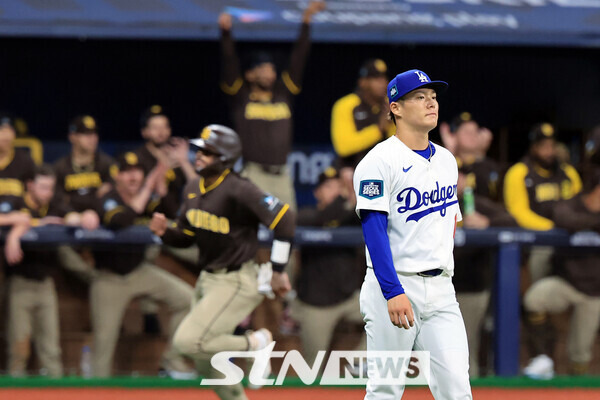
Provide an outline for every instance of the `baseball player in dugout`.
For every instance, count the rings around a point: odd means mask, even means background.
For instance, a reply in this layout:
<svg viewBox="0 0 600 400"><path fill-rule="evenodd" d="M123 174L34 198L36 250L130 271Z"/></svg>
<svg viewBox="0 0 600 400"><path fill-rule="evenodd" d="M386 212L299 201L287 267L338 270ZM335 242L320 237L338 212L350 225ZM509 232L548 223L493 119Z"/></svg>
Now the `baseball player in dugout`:
<svg viewBox="0 0 600 400"><path fill-rule="evenodd" d="M113 355L118 338L122 319L126 308L130 301L137 297L148 298L166 305L171 315L168 330L170 339L188 311L193 293L192 287L177 277L154 265L154 260L158 254L159 246L131 246L97 250L94 254L99 272L92 282L90 292L91 317L94 334L93 372L95 376L103 377L111 375ZM116 230L139 224L144 225L148 223L153 209L152 196L158 185L164 184L164 177L168 167L164 164L158 163L145 178L144 168L135 153L129 152L118 157L117 162L118 171L116 175L114 188L102 197L98 204L98 212L104 225L108 228ZM170 346L166 347L160 367L168 372L189 372L189 368L177 352Z"/></svg>
<svg viewBox="0 0 600 400"><path fill-rule="evenodd" d="M533 358L524 369L524 374L532 378L541 379L551 379L554 375L553 353L555 341L554 328L549 319L550 314L564 312L572 308L567 343L567 354L569 361L568 374L577 375L586 374L593 354L593 348L597 335L600 322L600 257L597 252L585 252L571 248L565 248L555 253L552 274L537 281L529 288L524 297L524 306L527 313L529 335L528 340L530 353ZM600 168L585 180L590 182L585 193L577 195L571 199L557 203L553 210L553 220L557 228L563 228L570 232L585 231L594 231L600 233Z"/></svg>
<svg viewBox="0 0 600 400"><path fill-rule="evenodd" d="M550 123L542 123L533 127L530 133L530 145L529 154L521 161L511 167L506 174L504 184L504 196L506 208L520 226L526 229L538 230L542 231L554 228L555 224L552 219L552 211L559 200L566 200L571 198L582 190L582 182L580 176L573 166L558 161L556 151L557 144L555 128ZM551 266L552 247L532 247L528 265L531 281L534 282L548 274Z"/></svg>
<svg viewBox="0 0 600 400"><path fill-rule="evenodd" d="M97 123L93 117L88 115L74 117L68 127L68 138L71 145L71 153L58 160L54 165L57 179L57 195L62 197L67 204L77 212L83 212L87 210L95 210L97 199L107 193L112 187L112 182L115 172L114 160L109 156L98 149L98 140L99 140Z"/></svg>
<svg viewBox="0 0 600 400"><path fill-rule="evenodd" d="M144 145L134 151L147 176L159 163L168 167L164 171L162 179L158 181L151 199L150 208L154 211L163 213L170 219L174 219L182 201L181 194L187 181L197 177L193 166L189 159L189 148L187 140L179 137L173 137L169 118L161 105L154 105L143 111L140 120L141 134L145 141ZM160 325L157 314L158 310L158 305L150 299L140 299L140 308L143 314L144 324L144 332L149 333L155 333L160 332ZM163 246L162 250L179 260L193 264L198 256L196 246L187 249L174 249L168 246Z"/></svg>
<svg viewBox="0 0 600 400"><path fill-rule="evenodd" d="M2 212L4 201L10 202L23 196L25 182L33 176L35 165L32 159L26 152L15 149L14 144L16 133L12 117L7 114L1 113L0 116L0 212Z"/></svg>
<svg viewBox="0 0 600 400"><path fill-rule="evenodd" d="M157 164L161 163L169 167L165 170L164 175L155 188L155 195L152 201L156 211L164 214L171 219L175 218L181 201L181 193L187 180L197 178L194 168L188 158L189 147L185 139L177 137L172 137L172 133L169 119L160 105L153 105L142 113L140 120L141 134L146 141L144 145L134 151L146 175L150 173Z"/></svg>
<svg viewBox="0 0 600 400"><path fill-rule="evenodd" d="M94 117L87 115L82 115L73 118L68 127L68 138L71 144L71 153L56 161L54 168L56 174L57 196L63 203L82 215L81 220L82 226L86 229L96 229L99 225L99 217L96 211L97 199L107 193L112 187L113 177L115 170L114 159L98 149L98 127ZM75 273L81 278L88 282L92 280L95 272L93 268L90 249L75 249L69 245L60 245L58 249L58 255L62 266Z"/></svg>
<svg viewBox="0 0 600 400"><path fill-rule="evenodd" d="M325 1L311 1L304 11L300 33L290 56L289 65L278 77L273 57L269 53L261 52L253 54L246 70L242 73L231 32L233 23L231 15L224 13L219 16L218 24L221 30L222 65L221 89L231 100L230 107L234 129L239 133L243 147L244 175L264 191L269 191L275 196L295 209L296 205L295 193L286 163L292 144L292 113L293 97L300 93L302 78L310 46L310 39L309 35L312 16L325 8Z"/></svg>
<svg viewBox="0 0 600 400"><path fill-rule="evenodd" d="M31 353L31 339L33 339L38 357L42 367L46 369L49 376L60 377L63 372L59 339L59 314L57 297L53 280L51 276L56 266L56 254L53 250L42 248L38 245L27 247L22 246L20 239L31 227L51 224L81 226L81 215L70 210L65 204L53 200L56 180L53 170L47 164L36 168L33 178L27 182L25 195L10 202L10 210L5 209L0 220L2 225L12 225L6 239L4 253L5 272L9 276L8 291L8 372L14 376L23 376L26 372L27 363ZM6 217L12 217L12 223L6 224Z"/></svg>
<svg viewBox="0 0 600 400"><path fill-rule="evenodd" d="M359 76L356 91L337 100L332 109L331 124L331 137L334 148L337 155L341 178L353 195L352 177L357 164L374 145L395 134L395 127L388 117L389 108L387 102L386 86L388 82L386 62L379 59L371 59L364 62L359 71Z"/></svg>
<svg viewBox="0 0 600 400"><path fill-rule="evenodd" d="M198 265L201 272L196 285L196 292L193 307L178 328L173 341L175 347L182 353L194 357L199 372L206 377L215 377L216 371L209 366L212 355L222 351L239 351L264 349L272 340L272 334L264 328L241 336L233 334L235 329L262 301L263 293L272 292L282 296L291 289L288 276L284 270L289 258L295 227L295 216L288 204L261 190L249 180L240 176L231 169L242 153L240 138L233 130L221 125L210 125L203 129L199 138L190 141L191 146L196 149L196 169L201 176L187 185L184 191L184 202L175 226L169 227L165 215L154 213L150 226L151 230L167 244L184 247L197 243L200 249ZM271 253L272 275L267 264L260 267L253 260L259 245L257 237L260 222L275 232ZM246 399L242 385L218 386L214 389L222 400Z"/></svg>
<svg viewBox="0 0 600 400"><path fill-rule="evenodd" d="M296 285L298 297L291 307L292 315L301 325L300 336L302 340L303 357L312 366L319 351L328 351L337 324L342 320L363 325L359 309L359 290L365 270L364 255L359 258L359 253L356 248L348 247L335 248L314 246L316 247L303 247L301 253L301 266ZM332 227L357 225L360 223L354 211L355 203L349 197L336 169L330 166L320 174L317 186L313 192L317 202L316 207L307 207L299 210L296 223L301 226ZM366 350L366 340L364 334L356 350Z"/></svg>
<svg viewBox="0 0 600 400"><path fill-rule="evenodd" d="M493 201L501 201L502 191L500 185L501 169L496 161L486 156L487 151L491 143L493 136L490 130L479 125L469 112L462 112L449 123L440 123L440 135L445 147L455 155L459 171L466 176L466 185L472 189L474 194L487 198Z"/></svg>
<svg viewBox="0 0 600 400"><path fill-rule="evenodd" d="M395 135L376 145L357 166L354 176L354 184L357 201L356 210L361 219L367 254L367 271L360 295L360 303L366 330L368 351L379 351L383 352L420 350L429 352L430 362L429 386L435 399L472 399L469 377L469 354L464 322L456 299L452 278L454 268L453 251L456 223L462 219L457 194L458 167L455 158L448 150L429 141L429 132L437 126L439 111L437 96L449 86L444 81L432 81L424 71L410 70L394 76L387 87L391 120L397 125ZM404 384L388 385L368 380L365 399L400 399L404 391ZM376 360L370 360L375 369L368 372L386 376Z"/></svg>

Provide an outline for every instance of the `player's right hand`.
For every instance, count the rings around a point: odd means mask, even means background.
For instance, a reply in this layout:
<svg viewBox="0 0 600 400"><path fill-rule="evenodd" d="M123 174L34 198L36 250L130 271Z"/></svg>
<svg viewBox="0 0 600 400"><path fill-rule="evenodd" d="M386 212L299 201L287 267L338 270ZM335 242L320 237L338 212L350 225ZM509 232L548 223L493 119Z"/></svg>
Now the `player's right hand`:
<svg viewBox="0 0 600 400"><path fill-rule="evenodd" d="M288 276L286 272L275 272L274 270L271 280L271 286L274 293L283 298L291 289L291 285Z"/></svg>
<svg viewBox="0 0 600 400"><path fill-rule="evenodd" d="M6 259L9 265L13 266L21 262L24 256L19 239L9 237L6 241L4 251Z"/></svg>
<svg viewBox="0 0 600 400"><path fill-rule="evenodd" d="M414 314L409 300L406 294L401 294L388 300L388 311L392 324L400 328L409 329L414 326Z"/></svg>
<svg viewBox="0 0 600 400"><path fill-rule="evenodd" d="M152 232L158 236L163 236L166 231L167 227L167 220L165 214L154 212L151 220L149 224L149 228Z"/></svg>
<svg viewBox="0 0 600 400"><path fill-rule="evenodd" d="M231 30L232 26L232 19L231 15L225 12L224 12L219 15L218 22L218 24L221 30L227 31Z"/></svg>

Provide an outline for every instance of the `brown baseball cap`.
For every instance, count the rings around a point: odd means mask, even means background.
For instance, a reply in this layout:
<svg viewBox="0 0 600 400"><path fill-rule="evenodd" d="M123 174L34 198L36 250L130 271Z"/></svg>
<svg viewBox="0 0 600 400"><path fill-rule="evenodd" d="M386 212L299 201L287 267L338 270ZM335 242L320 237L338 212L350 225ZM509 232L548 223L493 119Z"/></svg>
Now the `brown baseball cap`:
<svg viewBox="0 0 600 400"><path fill-rule="evenodd" d="M81 115L72 119L69 125L69 133L77 133L81 134L92 133L98 134L98 129L97 124L95 120L92 116L88 115Z"/></svg>
<svg viewBox="0 0 600 400"><path fill-rule="evenodd" d="M387 69L388 71L387 65L383 60L379 59L369 59L364 62L361 67L359 71L359 78L378 77L383 77L387 79Z"/></svg>
<svg viewBox="0 0 600 400"><path fill-rule="evenodd" d="M139 157L133 152L126 152L119 155L116 160L116 165L119 171L130 170L128 169L138 168L143 170L143 166L140 164Z"/></svg>
<svg viewBox="0 0 600 400"><path fill-rule="evenodd" d="M142 129L146 127L147 126L150 119L156 116L163 116L168 118L168 117L165 113L163 107L160 105L156 104L149 107L145 110L142 113L140 117L140 126Z"/></svg>
<svg viewBox="0 0 600 400"><path fill-rule="evenodd" d="M320 173L318 177L318 181L317 186L321 185L322 184L326 181L330 179L335 179L339 178L339 173L337 169L331 166L330 166Z"/></svg>
<svg viewBox="0 0 600 400"><path fill-rule="evenodd" d="M551 124L547 122L543 122L535 125L532 129L529 134L529 139L532 144L539 142L545 139L556 139L556 134L555 127Z"/></svg>

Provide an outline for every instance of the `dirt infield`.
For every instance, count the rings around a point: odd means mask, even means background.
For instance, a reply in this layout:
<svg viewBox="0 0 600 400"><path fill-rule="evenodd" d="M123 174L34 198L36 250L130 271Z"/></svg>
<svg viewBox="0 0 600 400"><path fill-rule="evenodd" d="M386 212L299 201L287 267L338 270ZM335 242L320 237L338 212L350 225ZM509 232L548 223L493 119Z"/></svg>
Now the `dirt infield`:
<svg viewBox="0 0 600 400"><path fill-rule="evenodd" d="M150 389L88 388L68 388L18 389L0 389L0 400L14 400L103 400L107 399L120 400L218 400L217 396L207 389ZM549 388L539 389L531 388L515 389L493 388L473 388L473 395L478 400L498 400L502 399L553 400L565 399L572 400L586 400L600 397L600 389L555 389ZM360 389L319 388L312 387L308 388L271 388L254 391L247 391L249 400L326 400L335 399L362 400L364 396L364 390ZM403 398L409 400L429 400L434 399L427 388L408 388Z"/></svg>

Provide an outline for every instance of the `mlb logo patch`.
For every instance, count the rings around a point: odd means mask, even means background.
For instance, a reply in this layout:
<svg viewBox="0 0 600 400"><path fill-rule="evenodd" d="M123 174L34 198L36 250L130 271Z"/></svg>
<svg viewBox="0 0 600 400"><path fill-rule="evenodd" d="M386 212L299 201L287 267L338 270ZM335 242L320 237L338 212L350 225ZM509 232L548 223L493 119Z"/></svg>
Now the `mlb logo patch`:
<svg viewBox="0 0 600 400"><path fill-rule="evenodd" d="M378 198L383 196L383 181L379 180L364 180L360 182L359 195L370 200Z"/></svg>
<svg viewBox="0 0 600 400"><path fill-rule="evenodd" d="M392 86L390 90L390 94L391 98L394 98L398 93L397 87L395 86L396 85Z"/></svg>
<svg viewBox="0 0 600 400"><path fill-rule="evenodd" d="M111 199L110 198L106 200L103 206L104 210L107 212L112 210L118 206L117 200Z"/></svg>
<svg viewBox="0 0 600 400"><path fill-rule="evenodd" d="M277 206L280 202L277 198L269 194L262 199L263 204L271 211L273 211Z"/></svg>

